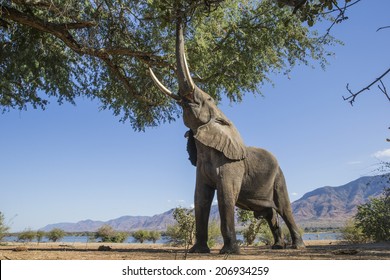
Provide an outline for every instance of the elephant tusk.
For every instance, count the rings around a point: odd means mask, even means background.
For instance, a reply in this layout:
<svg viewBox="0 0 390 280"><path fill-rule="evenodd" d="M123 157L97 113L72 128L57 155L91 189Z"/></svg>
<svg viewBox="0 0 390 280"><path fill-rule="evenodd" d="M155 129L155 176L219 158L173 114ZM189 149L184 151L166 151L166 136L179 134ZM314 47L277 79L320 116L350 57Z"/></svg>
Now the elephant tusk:
<svg viewBox="0 0 390 280"><path fill-rule="evenodd" d="M191 88L191 91L194 91L195 87L195 84L191 76L187 62L186 56L184 52L183 54L184 62L184 68L185 74L188 80L189 84Z"/></svg>
<svg viewBox="0 0 390 280"><path fill-rule="evenodd" d="M176 100L180 100L181 98L177 95L174 94L159 81L155 75L151 68L149 68L149 74L150 74L152 79L157 86L163 93L171 98L172 98Z"/></svg>

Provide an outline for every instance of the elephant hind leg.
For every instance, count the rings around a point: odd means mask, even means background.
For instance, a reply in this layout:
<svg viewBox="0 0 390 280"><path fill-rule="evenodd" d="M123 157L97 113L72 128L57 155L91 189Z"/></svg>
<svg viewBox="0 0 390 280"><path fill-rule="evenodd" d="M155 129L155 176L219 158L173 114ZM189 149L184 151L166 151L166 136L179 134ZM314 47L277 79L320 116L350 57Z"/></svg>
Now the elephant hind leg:
<svg viewBox="0 0 390 280"><path fill-rule="evenodd" d="M272 208L267 208L260 212L254 212L256 218L263 217L266 219L271 230L274 240L274 244L272 245L272 249L281 249L285 248L285 245L283 236L281 228L279 224L279 223L276 211Z"/></svg>
<svg viewBox="0 0 390 280"><path fill-rule="evenodd" d="M288 228L291 236L292 242L292 248L299 249L304 249L305 245L301 235L293 217L291 205L289 198L285 181L282 171L280 170L279 176L277 176L275 183L274 201L277 208L278 213L280 214Z"/></svg>

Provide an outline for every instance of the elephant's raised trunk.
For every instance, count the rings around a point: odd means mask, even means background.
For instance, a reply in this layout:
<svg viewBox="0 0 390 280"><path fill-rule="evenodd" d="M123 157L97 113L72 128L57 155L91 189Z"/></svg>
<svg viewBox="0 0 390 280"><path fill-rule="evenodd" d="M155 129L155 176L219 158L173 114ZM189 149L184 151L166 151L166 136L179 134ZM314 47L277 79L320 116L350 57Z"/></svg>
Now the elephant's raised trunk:
<svg viewBox="0 0 390 280"><path fill-rule="evenodd" d="M177 73L177 77L179 85L179 95L175 95L160 82L155 75L151 68L149 68L149 72L153 80L158 87L163 93L172 98L178 100L186 99L188 101L193 101L194 97L193 95L195 88L195 84L190 74L185 55L184 40L184 31L183 20L182 16L178 10L178 13L176 27L176 55Z"/></svg>
<svg viewBox="0 0 390 280"><path fill-rule="evenodd" d="M193 92L195 88L195 85L191 77L189 69L187 63L185 55L184 42L184 30L182 17L178 16L176 25L176 55L177 71L177 75L179 86L179 95L184 98L192 100L193 98Z"/></svg>

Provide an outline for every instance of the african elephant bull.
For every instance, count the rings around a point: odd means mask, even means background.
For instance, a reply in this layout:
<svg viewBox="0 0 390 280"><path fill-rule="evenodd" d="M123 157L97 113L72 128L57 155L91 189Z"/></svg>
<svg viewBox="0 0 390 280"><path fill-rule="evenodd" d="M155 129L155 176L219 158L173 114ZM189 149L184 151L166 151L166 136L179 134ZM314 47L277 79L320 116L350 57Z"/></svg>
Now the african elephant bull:
<svg viewBox="0 0 390 280"><path fill-rule="evenodd" d="M189 252L204 253L210 252L207 242L208 238L208 221L212 202L216 190L221 223L221 229L224 245L219 253L239 253L239 248L236 241L235 226L235 206L248 210L252 210L257 218L264 217L267 221L275 238L273 248L284 248L284 242L278 221L277 212L283 218L291 234L294 248L304 248L304 244L293 217L284 177L276 159L272 154L263 149L245 146L239 133L233 124L217 107L212 97L196 86L190 74L187 64L184 51L184 40L182 23L178 22L176 33L176 50L177 72L179 87L178 95L174 94L159 82L150 68L150 73L155 83L165 94L178 100L183 109L183 118L185 125L191 130L188 134L189 140L194 143L196 157L191 157L196 167L195 211L196 227L196 242Z"/></svg>

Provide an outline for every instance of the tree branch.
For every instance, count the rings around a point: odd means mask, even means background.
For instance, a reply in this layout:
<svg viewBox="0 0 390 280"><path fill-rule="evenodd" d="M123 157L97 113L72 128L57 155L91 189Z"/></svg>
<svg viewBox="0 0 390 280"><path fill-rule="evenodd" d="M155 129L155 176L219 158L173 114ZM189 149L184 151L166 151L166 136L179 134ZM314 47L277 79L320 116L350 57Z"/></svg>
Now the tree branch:
<svg viewBox="0 0 390 280"><path fill-rule="evenodd" d="M381 27L376 30L377 32L384 29L390 28L390 26L384 26L382 27Z"/></svg>
<svg viewBox="0 0 390 280"><path fill-rule="evenodd" d="M81 22L60 24L56 24L44 21L30 14L26 14L14 8L4 6L0 4L0 16L4 19L15 22L19 24L27 26L42 32L51 34L53 35L65 43L65 45L80 55L88 55L98 58L104 62L121 82L129 93L138 101L151 105L156 105L147 98L139 94L139 93L131 84L122 69L113 62L110 56L115 55L124 55L138 58L147 65L154 64L162 64L165 62L158 56L150 53L135 51L125 48L114 48L110 49L100 48L91 48L83 45L76 41L69 31L70 29L85 28L90 27L95 25L95 23L89 22Z"/></svg>
<svg viewBox="0 0 390 280"><path fill-rule="evenodd" d="M381 79L385 76L390 72L390 68L389 68L379 77L367 86L363 88L359 91L355 93L349 88L349 84L348 83L346 87L351 96L346 97L342 96L344 100L349 102L352 106L355 101L356 97L363 92L367 90L370 90L370 87L379 82L381 83L382 87L378 86L379 88L385 95L388 99L390 102L390 99L385 87Z"/></svg>

